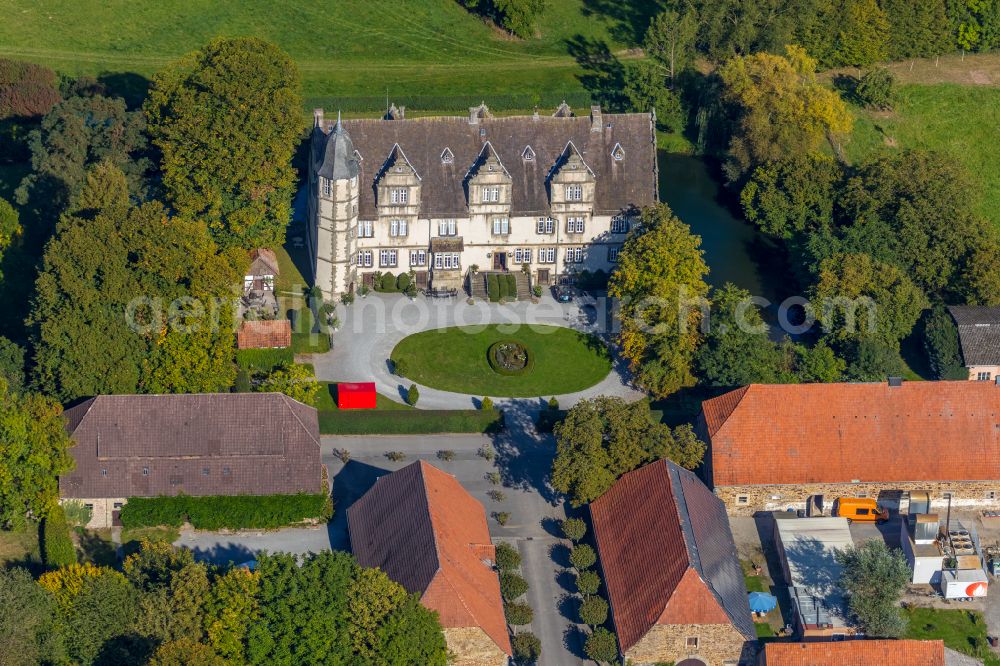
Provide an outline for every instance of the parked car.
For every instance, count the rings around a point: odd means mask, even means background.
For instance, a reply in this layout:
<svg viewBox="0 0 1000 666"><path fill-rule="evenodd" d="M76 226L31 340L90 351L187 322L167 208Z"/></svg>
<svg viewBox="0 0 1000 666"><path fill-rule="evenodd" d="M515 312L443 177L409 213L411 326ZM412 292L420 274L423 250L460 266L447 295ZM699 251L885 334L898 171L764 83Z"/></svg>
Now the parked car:
<svg viewBox="0 0 1000 666"><path fill-rule="evenodd" d="M576 289L570 286L564 285L553 286L552 291L553 296L559 303L567 303L571 302L576 294Z"/></svg>
<svg viewBox="0 0 1000 666"><path fill-rule="evenodd" d="M887 521L889 517L888 510L879 506L875 499L866 498L839 497L835 502L834 515L846 518L848 522L871 523L879 523Z"/></svg>

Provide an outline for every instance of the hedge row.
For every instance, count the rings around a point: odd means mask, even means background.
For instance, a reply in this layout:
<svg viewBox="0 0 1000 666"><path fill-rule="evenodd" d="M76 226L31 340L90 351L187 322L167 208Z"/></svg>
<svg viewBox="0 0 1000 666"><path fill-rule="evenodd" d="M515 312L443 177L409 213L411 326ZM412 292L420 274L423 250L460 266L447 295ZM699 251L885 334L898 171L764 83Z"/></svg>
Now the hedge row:
<svg viewBox="0 0 1000 666"><path fill-rule="evenodd" d="M462 433L490 433L500 431L503 423L502 414L497 410L382 410L360 411L320 411L319 416L320 433L350 435Z"/></svg>
<svg viewBox="0 0 1000 666"><path fill-rule="evenodd" d="M390 272L380 274L374 284L375 290L379 292L392 293L405 293L410 288L412 281L411 275L408 272L400 273L397 277Z"/></svg>
<svg viewBox="0 0 1000 666"><path fill-rule="evenodd" d="M68 566L77 562L75 547L70 537L69 528L63 508L57 505L50 509L43 522L41 543L42 557L45 564L50 567Z"/></svg>
<svg viewBox="0 0 1000 666"><path fill-rule="evenodd" d="M501 289L503 296L506 300L515 300L517 297L517 287L515 275L511 273L507 273L503 278Z"/></svg>
<svg viewBox="0 0 1000 666"><path fill-rule="evenodd" d="M309 494L301 493L293 495L266 495L212 496L194 497L185 495L144 498L130 498L122 508L120 515L123 527L130 529L159 526L169 526L178 527L187 521L197 529L215 530L222 529L266 529L277 528L301 522L308 519L329 520L333 511L332 502L327 494Z"/></svg>
<svg viewBox="0 0 1000 666"><path fill-rule="evenodd" d="M501 294L498 276L495 274L489 274L487 277L487 293L488 297L491 302L498 302L501 298L502 294Z"/></svg>
<svg viewBox="0 0 1000 666"><path fill-rule="evenodd" d="M294 361L294 355L291 348L283 348L281 349L246 349L237 351L236 355L238 367L248 371L268 372L281 365L291 365Z"/></svg>

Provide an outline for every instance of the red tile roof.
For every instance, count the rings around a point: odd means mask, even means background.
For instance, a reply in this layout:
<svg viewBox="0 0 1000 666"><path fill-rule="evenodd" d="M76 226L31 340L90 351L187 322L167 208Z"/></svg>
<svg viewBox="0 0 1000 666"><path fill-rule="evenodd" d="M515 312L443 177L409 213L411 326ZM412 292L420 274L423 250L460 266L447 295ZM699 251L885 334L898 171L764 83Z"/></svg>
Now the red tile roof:
<svg viewBox="0 0 1000 666"><path fill-rule="evenodd" d="M242 321L237 333L237 345L239 349L285 348L291 346L291 332L290 321L286 319L276 320Z"/></svg>
<svg viewBox="0 0 1000 666"><path fill-rule="evenodd" d="M753 636L753 626L739 564L722 503L690 473L666 461L658 461L624 475L610 490L590 505L593 527L620 645L627 652L656 624L733 624L750 640Z"/></svg>
<svg viewBox="0 0 1000 666"><path fill-rule="evenodd" d="M710 443L711 483L716 486L778 484L979 480L1000 478L1000 387L991 382L943 381L935 382L907 382L894 387L884 383L849 384L751 385L702 403L703 415Z"/></svg>
<svg viewBox="0 0 1000 666"><path fill-rule="evenodd" d="M943 641L897 640L851 640L834 642L784 643L771 642L765 645L765 666L945 666Z"/></svg>
<svg viewBox="0 0 1000 666"><path fill-rule="evenodd" d="M363 566L380 568L410 592L420 594L422 604L438 612L443 627L479 627L508 655L512 655L497 575L481 558L492 551L486 516L482 505L450 475L423 461L418 461L394 473L381 477L369 491L348 509L348 524L353 554Z"/></svg>
<svg viewBox="0 0 1000 666"><path fill-rule="evenodd" d="M258 248L250 252L250 263L246 275L260 276L263 275L272 275L276 276L280 273L279 266L275 252L267 248Z"/></svg>

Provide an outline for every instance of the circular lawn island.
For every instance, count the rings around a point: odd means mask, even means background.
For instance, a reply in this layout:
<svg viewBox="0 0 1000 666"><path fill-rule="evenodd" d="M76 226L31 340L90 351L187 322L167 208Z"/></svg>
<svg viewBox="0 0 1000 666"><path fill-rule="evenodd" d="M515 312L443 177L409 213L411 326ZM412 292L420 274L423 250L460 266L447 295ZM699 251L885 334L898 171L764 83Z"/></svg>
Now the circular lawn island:
<svg viewBox="0 0 1000 666"><path fill-rule="evenodd" d="M405 369L406 378L428 387L466 394L502 397L540 397L576 392L602 381L612 369L607 347L595 336L559 326L502 324L498 325L454 327L425 331L408 336L398 343L391 354L391 360Z"/></svg>

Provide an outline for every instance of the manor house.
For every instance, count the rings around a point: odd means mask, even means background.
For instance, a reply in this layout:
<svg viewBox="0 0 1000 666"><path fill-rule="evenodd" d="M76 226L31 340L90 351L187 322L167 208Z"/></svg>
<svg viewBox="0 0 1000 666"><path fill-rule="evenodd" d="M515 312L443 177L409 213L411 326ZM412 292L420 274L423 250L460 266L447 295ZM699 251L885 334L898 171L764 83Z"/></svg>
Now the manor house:
<svg viewBox="0 0 1000 666"><path fill-rule="evenodd" d="M374 281L376 272L397 274L412 271L419 288L450 289L470 287L488 271L526 272L534 284L551 284L577 271L609 271L640 209L657 201L657 171L653 114L605 114L595 105L587 115L576 116L565 103L552 115L494 117L484 104L470 109L468 117L404 118L404 111L393 106L383 119L325 120L322 108L314 112L309 188L309 241L314 260L315 282L329 299Z"/></svg>

